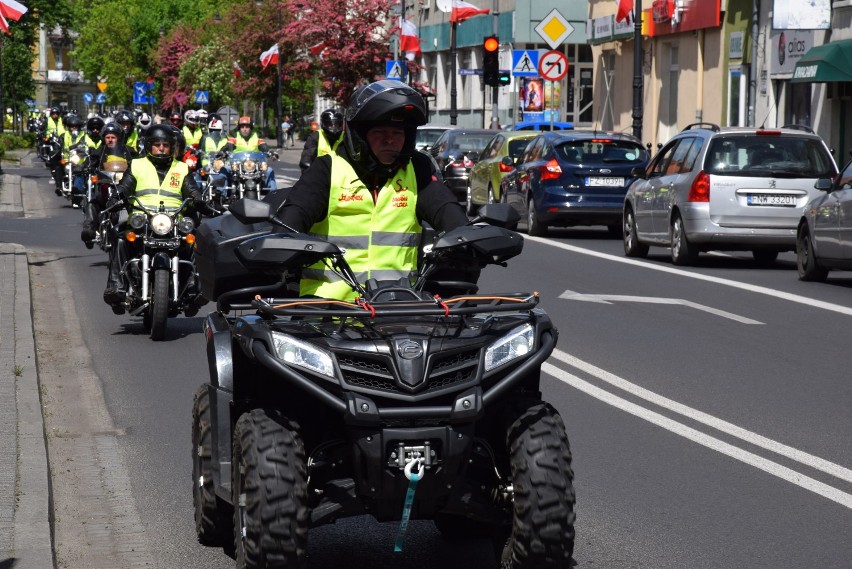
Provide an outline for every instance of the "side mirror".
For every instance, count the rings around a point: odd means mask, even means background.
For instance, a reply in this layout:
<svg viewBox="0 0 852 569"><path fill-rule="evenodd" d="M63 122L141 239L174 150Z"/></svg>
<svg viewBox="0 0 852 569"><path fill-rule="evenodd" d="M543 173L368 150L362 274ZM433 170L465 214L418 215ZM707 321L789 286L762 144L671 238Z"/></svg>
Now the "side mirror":
<svg viewBox="0 0 852 569"><path fill-rule="evenodd" d="M229 208L229 212L238 220L242 223L246 225L268 221L272 213L270 203L248 198L243 198L232 203Z"/></svg>
<svg viewBox="0 0 852 569"><path fill-rule="evenodd" d="M510 156L504 156L501 160L501 164L509 168L513 169L515 166L515 160Z"/></svg>
<svg viewBox="0 0 852 569"><path fill-rule="evenodd" d="M828 192L832 189L833 184L831 178L820 178L815 182L814 187L815 189Z"/></svg>
<svg viewBox="0 0 852 569"><path fill-rule="evenodd" d="M632 177L644 179L647 177L645 168L639 167L633 167L630 172Z"/></svg>
<svg viewBox="0 0 852 569"><path fill-rule="evenodd" d="M520 219L520 216L514 208L508 204L498 203L482 205L477 211L477 215L470 223L486 222L491 225L507 228L516 226Z"/></svg>

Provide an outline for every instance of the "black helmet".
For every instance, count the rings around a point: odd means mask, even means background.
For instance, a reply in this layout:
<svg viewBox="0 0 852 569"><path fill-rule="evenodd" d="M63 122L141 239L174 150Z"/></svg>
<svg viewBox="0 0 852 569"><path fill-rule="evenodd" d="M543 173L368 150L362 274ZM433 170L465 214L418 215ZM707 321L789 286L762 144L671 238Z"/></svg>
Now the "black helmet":
<svg viewBox="0 0 852 569"><path fill-rule="evenodd" d="M343 129L343 114L337 109L327 109L320 114L320 124L322 129L328 138L336 140Z"/></svg>
<svg viewBox="0 0 852 569"><path fill-rule="evenodd" d="M155 166L163 168L168 166L172 162L175 149L175 132L171 125L159 124L155 124L148 129L145 140L145 146L147 150L147 157ZM159 141L165 141L169 143L169 152L165 154L153 154L153 144Z"/></svg>
<svg viewBox="0 0 852 569"><path fill-rule="evenodd" d="M133 131L135 127L135 118L133 114L129 111L125 110L121 110L116 114L114 120L124 129L126 137L129 137Z"/></svg>
<svg viewBox="0 0 852 569"><path fill-rule="evenodd" d="M113 121L105 124L100 133L101 140L105 142L105 137L110 134L117 136L119 145L124 144L124 131L120 125Z"/></svg>
<svg viewBox="0 0 852 569"><path fill-rule="evenodd" d="M346 149L352 159L362 168L373 174L390 174L407 161L415 150L416 127L427 123L425 100L419 93L404 83L394 80L381 80L359 88L352 95L345 113L346 127L344 137ZM405 142L397 163L388 167L381 164L371 152L366 141L366 133L373 126L401 126L405 131Z"/></svg>
<svg viewBox="0 0 852 569"><path fill-rule="evenodd" d="M100 133L104 126L104 120L96 115L89 118L86 123L86 128L89 134L96 137L100 135Z"/></svg>
<svg viewBox="0 0 852 569"><path fill-rule="evenodd" d="M75 114L70 114L65 117L64 122L66 126L70 129L72 128L76 128L80 129L84 124L84 122L82 118Z"/></svg>

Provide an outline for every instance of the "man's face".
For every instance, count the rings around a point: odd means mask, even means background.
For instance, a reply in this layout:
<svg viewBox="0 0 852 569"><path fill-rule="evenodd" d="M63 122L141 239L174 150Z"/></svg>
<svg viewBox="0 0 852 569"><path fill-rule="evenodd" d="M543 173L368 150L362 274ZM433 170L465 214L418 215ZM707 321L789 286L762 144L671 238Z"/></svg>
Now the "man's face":
<svg viewBox="0 0 852 569"><path fill-rule="evenodd" d="M367 133L367 142L372 152L381 163L385 165L390 165L397 159L405 143L405 131L402 127L386 126L378 126L370 129Z"/></svg>
<svg viewBox="0 0 852 569"><path fill-rule="evenodd" d="M106 134L104 138L104 142L108 148L115 148L118 142L118 137L114 134Z"/></svg>
<svg viewBox="0 0 852 569"><path fill-rule="evenodd" d="M244 124L239 126L239 130L242 135L248 135L251 131L252 127L249 125Z"/></svg>
<svg viewBox="0 0 852 569"><path fill-rule="evenodd" d="M165 140L157 140L151 143L151 154L156 155L162 155L171 154L171 146L169 142Z"/></svg>

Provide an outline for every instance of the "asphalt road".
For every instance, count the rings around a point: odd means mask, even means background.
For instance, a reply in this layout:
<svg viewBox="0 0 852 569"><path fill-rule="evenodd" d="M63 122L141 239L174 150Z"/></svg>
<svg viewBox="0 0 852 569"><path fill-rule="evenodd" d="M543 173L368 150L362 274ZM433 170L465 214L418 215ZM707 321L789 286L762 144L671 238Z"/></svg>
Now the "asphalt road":
<svg viewBox="0 0 852 569"><path fill-rule="evenodd" d="M545 366L544 394L563 414L573 448L577 504L576 567L680 569L709 568L851 567L852 547L852 393L847 352L852 318L852 273L833 273L827 284L798 282L792 253L767 268L757 268L749 255L702 255L698 268L673 268L664 249L654 251L646 262L624 259L620 241L608 239L604 228L555 231L549 239L528 238L524 253L505 268L488 268L480 282L484 292L539 290L545 308L561 332L556 354ZM44 206L42 218L0 219L0 239L23 244L45 262L61 266L64 282L35 282L41 288L60 287L70 294L86 351L116 433L118 471L126 477L142 549L154 567L232 567L233 561L220 549L202 547L195 541L191 499L190 426L192 393L206 378L206 364L200 317L170 319L167 342L150 342L139 319L113 315L100 298L106 279L105 253L85 249L79 239L81 214L51 192L44 167L19 172L39 179L37 198ZM487 568L496 566L487 544L447 542L428 523L414 523L403 555L393 554L396 526L358 518L310 532L310 566ZM295 151L284 151L278 173L282 182L297 175ZM35 312L57 310L49 303L38 303Z"/></svg>

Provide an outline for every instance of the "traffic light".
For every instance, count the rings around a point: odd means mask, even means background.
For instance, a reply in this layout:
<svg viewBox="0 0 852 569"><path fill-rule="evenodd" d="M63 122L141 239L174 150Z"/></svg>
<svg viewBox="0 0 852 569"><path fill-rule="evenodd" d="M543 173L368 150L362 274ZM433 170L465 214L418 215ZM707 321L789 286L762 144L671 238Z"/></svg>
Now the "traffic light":
<svg viewBox="0 0 852 569"><path fill-rule="evenodd" d="M483 50L483 80L486 85L496 87L500 85L499 58L499 40L497 36L489 36L484 38L482 46Z"/></svg>
<svg viewBox="0 0 852 569"><path fill-rule="evenodd" d="M498 80L499 86L507 86L511 83L511 78L510 73L506 72L499 72L498 76Z"/></svg>

